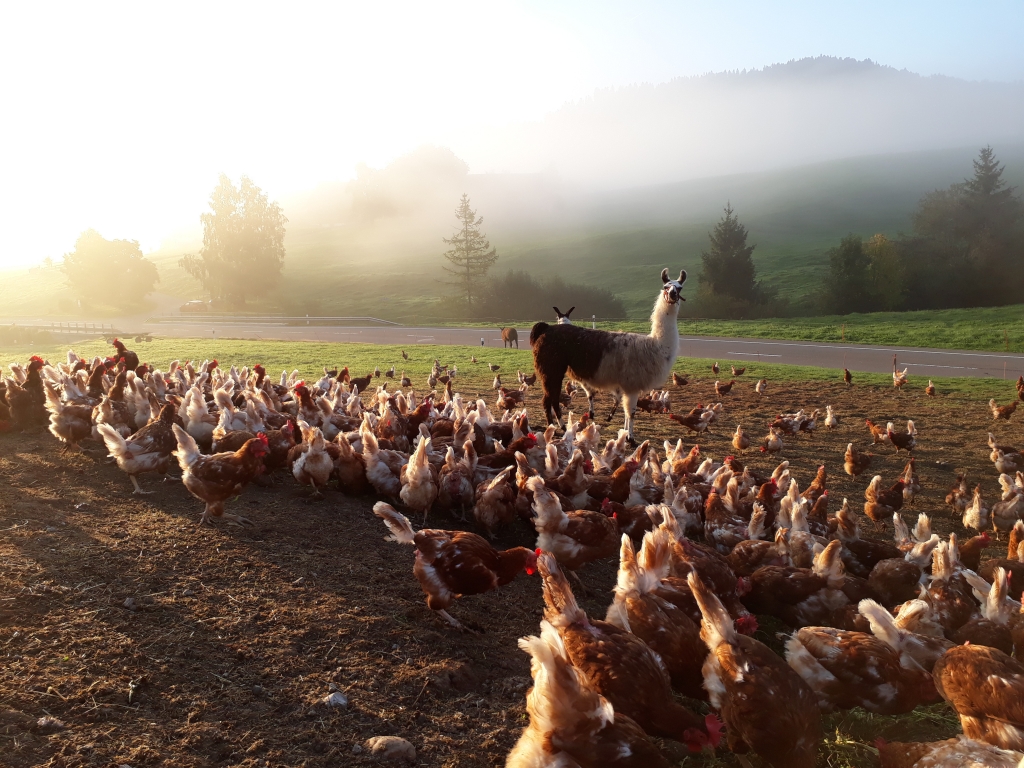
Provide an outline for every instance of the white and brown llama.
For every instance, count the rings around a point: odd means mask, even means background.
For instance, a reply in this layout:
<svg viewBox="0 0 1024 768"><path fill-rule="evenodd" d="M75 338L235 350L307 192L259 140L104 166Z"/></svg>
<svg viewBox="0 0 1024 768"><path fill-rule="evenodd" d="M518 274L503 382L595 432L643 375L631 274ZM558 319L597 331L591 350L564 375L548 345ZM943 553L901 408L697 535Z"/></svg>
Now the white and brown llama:
<svg viewBox="0 0 1024 768"><path fill-rule="evenodd" d="M663 285L651 314L651 331L649 335L589 329L569 324L550 325L541 321L533 326L530 336L536 372L544 391L543 404L547 421L561 427L561 408L559 400L563 380L566 374L581 385L587 397L590 415L594 415L593 393L597 391L608 391L620 396L625 416L624 428L633 440L633 419L639 396L653 389L660 389L668 377L677 356L679 339L677 321L682 288L687 276L685 270L680 272L678 280L671 280L665 268L661 274Z"/></svg>
<svg viewBox="0 0 1024 768"><path fill-rule="evenodd" d="M566 313L562 313L557 306L553 307L556 314L556 324L561 325L571 325L572 323L570 316L575 309L573 305Z"/></svg>

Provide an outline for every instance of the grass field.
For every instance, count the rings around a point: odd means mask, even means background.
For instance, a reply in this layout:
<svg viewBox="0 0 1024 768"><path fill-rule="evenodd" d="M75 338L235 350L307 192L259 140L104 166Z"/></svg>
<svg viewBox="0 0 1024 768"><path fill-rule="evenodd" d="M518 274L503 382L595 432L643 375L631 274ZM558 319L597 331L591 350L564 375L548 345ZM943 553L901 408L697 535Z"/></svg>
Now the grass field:
<svg viewBox="0 0 1024 768"><path fill-rule="evenodd" d="M467 346L420 345L407 347L345 343L187 339L156 339L152 342L133 345L141 359L165 370L172 359L201 361L215 358L222 362L242 365L263 364L275 378L283 370L298 370L303 377L315 379L322 375L324 367L348 365L353 375L365 375L377 367L384 371L394 364L397 377L406 372L418 388L422 388L435 358L443 364L455 364L468 382L476 381L476 376L488 373L484 363L501 365L500 373L506 384L516 384L516 371L533 372L531 351ZM745 379L767 378L771 382L836 382L841 380L841 370L751 362L747 364ZM992 378L932 378L938 390L956 398L987 399L991 397L1002 400L1014 395L1013 383ZM5 368L12 362L25 363L30 356L37 354L52 362L64 359L68 347L54 344L14 347L0 345L0 364ZM680 357L674 368L679 372L699 376L710 375L711 359ZM108 355L111 348L101 340L74 345L75 351L82 356ZM883 374L857 373L855 383L891 389L891 376ZM926 381L912 379L908 390L923 389ZM486 387L482 391L489 390L491 378L484 375ZM407 362L401 356L403 349L411 356ZM475 355L479 362L474 364L469 361Z"/></svg>
<svg viewBox="0 0 1024 768"><path fill-rule="evenodd" d="M529 661L515 646L517 637L537 631L541 593L536 579L521 578L499 591L460 600L451 609L459 619L484 630L479 636L449 632L424 605L408 549L383 540L385 531L369 511L375 497L349 498L332 489L319 501L285 475L270 487L249 487L230 507L255 521L254 529L196 528L200 505L175 479L141 478L151 497L132 496L124 474L104 462L105 450L87 444L85 454L64 456L48 433L0 435L0 563L0 641L6 655L0 670L0 734L5 740L4 763L13 767L105 765L197 767L291 765L322 768L377 765L360 745L373 735L397 735L413 741L420 765L453 768L499 766L525 723L524 695L529 682ZM915 421L919 432L918 465L924 487L914 509L931 513L937 531L965 533L941 502L956 472L967 472L990 500L1000 493L984 441L989 428L1006 443L1020 440L1017 421L993 423L985 402L990 393L1006 398L1009 381L942 380L937 398L927 398L917 384L897 395L886 377L860 377L847 389L833 371L752 365L728 397L715 398L707 361L683 359L676 368L691 374L690 386L671 389L676 411L714 399L726 403L722 425L699 440L704 454L718 458L733 452L728 442L738 422L757 440L776 412L833 405L841 418L838 429L787 440L784 455L803 486L825 462L830 495L859 505L865 483L841 473L842 453L848 441L867 449L871 440L862 419ZM348 344L160 340L138 347L142 357L165 367L170 359L217 357L224 365L262 362L272 371L295 369L312 378L326 365L348 364L354 373L403 364L399 348ZM952 710L940 703L900 717L879 717L857 710L825 716L819 768L866 768L875 765L874 738L903 741L946 739L960 730ZM488 349L475 365L468 361L480 348L412 347L404 367L420 390L434 355L459 366L458 391L493 401L486 361L510 376L529 365L529 352ZM579 573L592 593L579 601L591 617L603 617L617 564L614 558L590 564ZM662 415L638 415L637 433L654 441L691 439ZM736 768L730 754L686 756L672 742L660 742L675 764L705 768ZM894 481L906 459L878 446L873 470ZM534 545L535 533L521 522L499 533L497 546ZM765 619L757 637L778 650L784 626ZM4 350L0 361L24 360L31 351L56 359L63 349ZM334 711L319 703L335 687L349 697L349 708ZM605 436L613 432L620 416L604 427L611 400L601 395L597 409ZM44 714L57 718L64 727L48 734L35 724ZM744 459L760 472L773 464L752 450ZM534 424L541 422L536 387L526 401ZM760 398L751 390L755 377L769 378L768 394ZM437 514L433 526L462 529L466 524ZM104 345L88 343L77 350L83 354L106 353Z"/></svg>

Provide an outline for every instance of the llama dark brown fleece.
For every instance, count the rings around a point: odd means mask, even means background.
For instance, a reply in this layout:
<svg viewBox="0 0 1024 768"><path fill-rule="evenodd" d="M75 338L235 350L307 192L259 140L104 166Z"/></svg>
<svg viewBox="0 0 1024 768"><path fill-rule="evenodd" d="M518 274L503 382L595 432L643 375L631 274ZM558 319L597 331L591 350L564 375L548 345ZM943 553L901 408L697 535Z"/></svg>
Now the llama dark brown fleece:
<svg viewBox="0 0 1024 768"><path fill-rule="evenodd" d="M651 333L647 335L589 329L567 324L552 325L542 322L533 325L530 337L536 372L544 391L543 405L548 422L561 426L561 409L559 395L565 375L581 384L587 396L590 414L594 415L593 395L594 391L610 391L621 397L625 418L624 427L633 438L633 417L638 399L643 393L660 387L666 380L676 359L678 348L678 332L677 321L682 287L686 280L686 271L681 271L678 280L670 280L666 268L662 273L663 285L651 315Z"/></svg>

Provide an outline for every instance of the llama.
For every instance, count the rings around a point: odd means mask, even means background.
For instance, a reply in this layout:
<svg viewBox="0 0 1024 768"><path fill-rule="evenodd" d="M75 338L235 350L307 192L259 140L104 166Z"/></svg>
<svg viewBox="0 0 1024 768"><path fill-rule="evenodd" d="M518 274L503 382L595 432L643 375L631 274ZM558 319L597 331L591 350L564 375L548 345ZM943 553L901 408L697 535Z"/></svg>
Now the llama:
<svg viewBox="0 0 1024 768"><path fill-rule="evenodd" d="M500 330L503 342L503 347L510 348L513 342L515 343L515 348L518 349L518 333L516 328L512 327L500 327L499 330Z"/></svg>
<svg viewBox="0 0 1024 768"><path fill-rule="evenodd" d="M557 317L557 325L571 325L572 323L570 316L576 306L571 307L566 313L562 313L557 306L553 307Z"/></svg>
<svg viewBox="0 0 1024 768"><path fill-rule="evenodd" d="M647 335L589 329L571 325L551 325L541 322L533 326L530 336L536 372L544 391L543 404L547 421L561 427L560 389L565 375L580 383L587 397L590 416L594 416L593 394L597 391L610 391L620 396L625 417L624 428L633 441L633 417L641 394L661 387L670 373L678 352L678 333L677 320L682 287L688 277L685 270L680 272L678 280L671 280L666 269L661 274L663 286L651 314L651 333Z"/></svg>

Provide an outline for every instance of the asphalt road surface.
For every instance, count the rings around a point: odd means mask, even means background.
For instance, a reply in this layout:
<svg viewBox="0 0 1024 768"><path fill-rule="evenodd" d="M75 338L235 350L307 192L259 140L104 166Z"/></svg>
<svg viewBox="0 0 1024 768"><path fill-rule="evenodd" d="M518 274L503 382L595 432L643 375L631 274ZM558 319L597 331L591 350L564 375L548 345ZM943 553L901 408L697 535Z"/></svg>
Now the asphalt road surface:
<svg viewBox="0 0 1024 768"><path fill-rule="evenodd" d="M793 341L682 336L679 356L717 359L724 365L757 361L841 369L845 366L854 372L891 373L892 357L895 352L901 370L906 367L915 377L1004 377L1015 379L1024 372L1024 355L984 352ZM503 346L498 329L474 328L433 328L390 326L356 327L332 326L294 326L270 323L223 324L183 321L146 324L145 330L162 337L242 338L332 342L353 342L407 345L426 344L481 346ZM529 328L519 328L520 348L529 349Z"/></svg>

